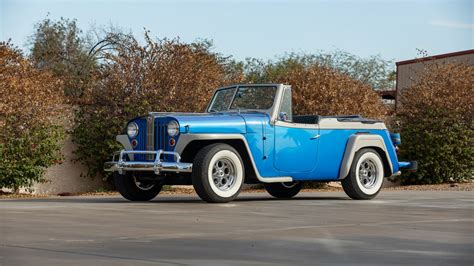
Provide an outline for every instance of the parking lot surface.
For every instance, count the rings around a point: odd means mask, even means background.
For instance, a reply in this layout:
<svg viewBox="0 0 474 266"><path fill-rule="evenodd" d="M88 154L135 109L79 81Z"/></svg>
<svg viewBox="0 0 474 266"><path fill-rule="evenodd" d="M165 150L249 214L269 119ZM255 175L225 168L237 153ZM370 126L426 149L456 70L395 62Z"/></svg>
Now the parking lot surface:
<svg viewBox="0 0 474 266"><path fill-rule="evenodd" d="M185 265L189 264L210 265L350 265L410 264L415 265L474 265L474 192L450 191L383 191L376 199L369 201L356 201L348 199L343 192L301 193L293 200L276 200L264 193L243 193L236 201L226 204L210 204L202 202L196 195L160 195L154 201L145 203L128 202L118 196L102 197L70 197L39 199L0 200L0 265Z"/></svg>

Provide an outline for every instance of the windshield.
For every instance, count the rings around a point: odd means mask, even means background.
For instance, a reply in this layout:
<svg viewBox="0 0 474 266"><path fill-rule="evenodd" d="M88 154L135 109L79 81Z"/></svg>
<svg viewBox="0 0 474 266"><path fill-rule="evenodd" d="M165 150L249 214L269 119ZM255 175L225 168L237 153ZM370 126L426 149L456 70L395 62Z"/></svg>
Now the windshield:
<svg viewBox="0 0 474 266"><path fill-rule="evenodd" d="M230 110L266 110L272 107L277 88L274 86L242 86L244 87L222 89L217 91L208 110L210 112L218 112Z"/></svg>

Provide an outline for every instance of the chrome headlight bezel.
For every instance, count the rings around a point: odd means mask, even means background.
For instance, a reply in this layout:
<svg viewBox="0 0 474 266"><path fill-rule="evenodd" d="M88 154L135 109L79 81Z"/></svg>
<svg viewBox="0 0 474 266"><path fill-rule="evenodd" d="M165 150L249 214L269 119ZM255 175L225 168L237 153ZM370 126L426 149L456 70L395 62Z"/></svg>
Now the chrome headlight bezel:
<svg viewBox="0 0 474 266"><path fill-rule="evenodd" d="M137 123L135 122L129 122L127 126L127 134L129 138L133 138L137 136L139 132L139 128Z"/></svg>
<svg viewBox="0 0 474 266"><path fill-rule="evenodd" d="M180 131L178 122L174 120L171 120L167 125L167 132L170 137L174 137L178 135Z"/></svg>

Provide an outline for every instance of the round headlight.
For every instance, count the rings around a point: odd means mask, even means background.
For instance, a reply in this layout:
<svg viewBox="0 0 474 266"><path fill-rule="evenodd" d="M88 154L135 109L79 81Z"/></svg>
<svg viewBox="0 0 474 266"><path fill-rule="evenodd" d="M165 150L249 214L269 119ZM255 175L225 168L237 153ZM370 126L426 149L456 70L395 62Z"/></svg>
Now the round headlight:
<svg viewBox="0 0 474 266"><path fill-rule="evenodd" d="M131 138L133 138L137 136L138 134L139 129L138 126L135 122L132 122L127 125L127 135Z"/></svg>
<svg viewBox="0 0 474 266"><path fill-rule="evenodd" d="M167 126L167 132L169 136L173 137L179 134L179 126L177 122L173 120L174 121L170 121Z"/></svg>

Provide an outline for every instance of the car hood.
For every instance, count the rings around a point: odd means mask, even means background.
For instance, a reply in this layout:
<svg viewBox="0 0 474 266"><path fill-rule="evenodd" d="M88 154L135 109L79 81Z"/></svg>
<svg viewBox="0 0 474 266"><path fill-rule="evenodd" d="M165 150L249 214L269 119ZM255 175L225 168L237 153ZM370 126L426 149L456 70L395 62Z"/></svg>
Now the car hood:
<svg viewBox="0 0 474 266"><path fill-rule="evenodd" d="M240 114L233 113L151 113L158 117L168 117L177 120L180 126L180 132L192 133L196 134L201 133L239 133L243 134L246 133L246 128L245 121Z"/></svg>
<svg viewBox="0 0 474 266"><path fill-rule="evenodd" d="M268 115L263 113L227 112L225 113L150 113L156 117L168 117L177 120L180 126L180 132L193 133L195 134L200 133L236 133L245 134L250 130L252 124L258 123L261 127L262 119L268 119Z"/></svg>

